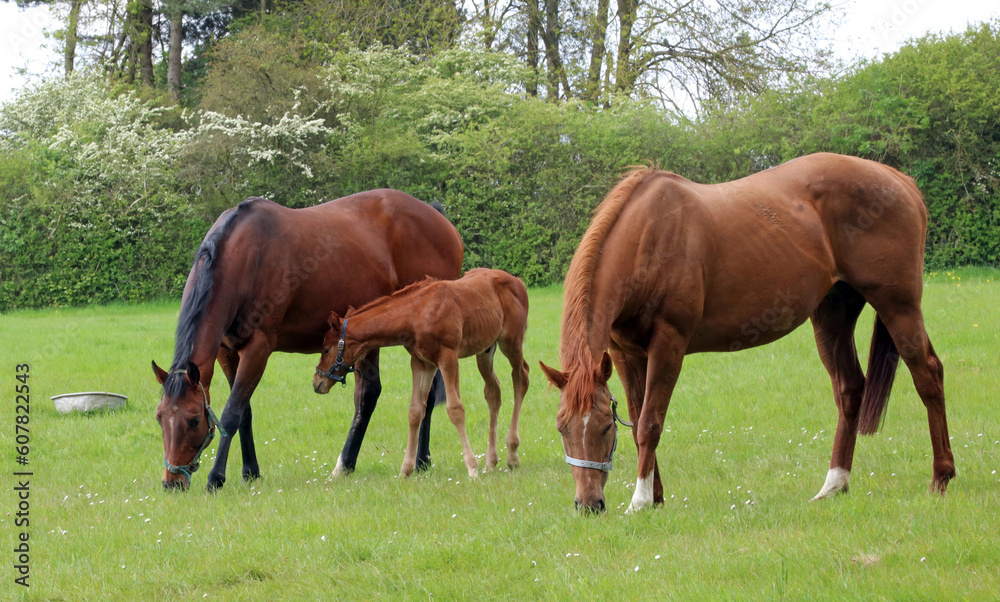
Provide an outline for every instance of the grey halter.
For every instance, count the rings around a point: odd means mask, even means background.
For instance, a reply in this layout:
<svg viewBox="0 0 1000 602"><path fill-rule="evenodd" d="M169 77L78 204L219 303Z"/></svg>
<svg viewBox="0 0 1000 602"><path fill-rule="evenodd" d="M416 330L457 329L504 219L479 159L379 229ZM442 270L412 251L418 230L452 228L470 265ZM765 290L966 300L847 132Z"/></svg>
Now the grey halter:
<svg viewBox="0 0 1000 602"><path fill-rule="evenodd" d="M633 423L622 420L619 416L617 410L617 401L613 395L611 395L611 408L614 419L612 423L614 427L614 440L611 452L608 461L604 462L597 462L573 458L567 454L565 457L565 462L574 466L599 470L603 472L611 472L613 465L613 459L614 453L617 447L617 433L618 431L616 422L628 427L632 427Z"/></svg>

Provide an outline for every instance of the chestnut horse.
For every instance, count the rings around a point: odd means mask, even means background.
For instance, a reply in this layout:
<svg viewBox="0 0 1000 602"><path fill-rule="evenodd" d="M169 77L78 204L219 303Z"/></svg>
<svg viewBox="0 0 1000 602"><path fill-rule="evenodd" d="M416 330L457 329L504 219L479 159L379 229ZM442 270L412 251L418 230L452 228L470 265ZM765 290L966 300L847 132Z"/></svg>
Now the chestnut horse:
<svg viewBox="0 0 1000 602"><path fill-rule="evenodd" d="M512 469L519 465L518 449L519 445L518 423L521 404L528 386L528 366L522 351L528 311L527 291L519 279L501 270L473 269L456 281L422 281L356 310L350 308L343 319L335 312L330 315L328 331L323 343L324 349L313 380L316 393L326 393L334 382L341 382L355 363L381 347L403 345L411 356L413 387L409 411L409 434L401 475L409 476L415 468L418 427L423 419L426 397L435 371L440 368L445 385L448 414L457 429L463 449L464 461L470 478L477 478L478 462L468 441L465 426L465 411L460 399L458 359L476 355L478 368L485 382L484 394L489 408L490 420L486 470L492 471L498 462L496 440L497 418L501 402L499 382L492 366L497 346L512 365L514 404L510 429L507 436L507 466Z"/></svg>
<svg viewBox="0 0 1000 602"><path fill-rule="evenodd" d="M174 358L169 373L152 364L165 392L155 414L162 429L165 458L164 486L187 488L200 456L213 437L217 421L221 435L216 462L208 477L208 491L221 487L226 479L226 464L233 435L239 430L245 480L260 476L252 433L251 396L260 380L271 352L315 353L321 350L329 313L362 304L429 276L453 280L460 275L464 248L455 227L434 207L396 190L374 190L304 209L290 209L261 198L250 198L220 216L198 250L185 287L177 329ZM363 360L354 389L355 415L334 474L352 471L381 389L376 352ZM216 359L232 389L218 422L210 405L210 390ZM429 466L428 436L430 409L421 436L420 465Z"/></svg>
<svg viewBox="0 0 1000 602"><path fill-rule="evenodd" d="M839 416L828 475L815 500L847 490L857 434L873 434L879 427L900 355L906 364L928 415L933 455L933 489L942 493L956 473L946 423L942 367L925 330L921 309L922 276L927 210L913 179L873 161L816 153L730 183L703 185L657 169L643 168L628 173L598 207L573 259L566 278L560 357L563 371L541 366L550 380L562 390L557 421L576 485L577 507L599 511L605 508L603 490L615 443L613 408L607 384L614 363L624 387L638 452L638 476L629 511L663 502L663 492L655 452L684 355L709 351L732 351L773 342L810 318L821 359L830 375ZM861 370L853 340L856 320L867 302L877 312L867 376Z"/></svg>

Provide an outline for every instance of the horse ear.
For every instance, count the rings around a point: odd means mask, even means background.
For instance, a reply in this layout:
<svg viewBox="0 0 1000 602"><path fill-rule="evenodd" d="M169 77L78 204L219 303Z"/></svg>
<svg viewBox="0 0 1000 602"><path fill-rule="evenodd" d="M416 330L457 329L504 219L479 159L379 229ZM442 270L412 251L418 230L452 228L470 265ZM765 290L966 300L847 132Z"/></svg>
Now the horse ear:
<svg viewBox="0 0 1000 602"><path fill-rule="evenodd" d="M328 318L328 323L329 327L335 330L339 330L341 323L341 319L339 315L335 311L331 311L331 312Z"/></svg>
<svg viewBox="0 0 1000 602"><path fill-rule="evenodd" d="M606 383L610 378L612 374L613 366L612 360L610 356L606 350L603 354L600 367L600 373L602 380Z"/></svg>
<svg viewBox="0 0 1000 602"><path fill-rule="evenodd" d="M552 384L561 390L565 387L568 381L568 375L565 373L550 367L540 361L539 364L543 372Z"/></svg>
<svg viewBox="0 0 1000 602"><path fill-rule="evenodd" d="M152 360L152 368L155 375L159 383L162 385L168 376L167 372L162 369Z"/></svg>
<svg viewBox="0 0 1000 602"><path fill-rule="evenodd" d="M349 305L345 313L345 317L349 317L349 316L354 314L357 310L353 306Z"/></svg>
<svg viewBox="0 0 1000 602"><path fill-rule="evenodd" d="M200 372L196 364L189 362L187 372L187 377L193 385L191 386L197 385L200 381Z"/></svg>

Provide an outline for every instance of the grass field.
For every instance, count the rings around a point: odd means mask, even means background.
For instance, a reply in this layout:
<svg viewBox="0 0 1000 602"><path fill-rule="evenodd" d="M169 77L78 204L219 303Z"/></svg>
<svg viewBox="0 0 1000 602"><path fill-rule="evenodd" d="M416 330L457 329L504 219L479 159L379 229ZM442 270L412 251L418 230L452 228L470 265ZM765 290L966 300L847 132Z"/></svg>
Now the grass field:
<svg viewBox="0 0 1000 602"><path fill-rule="evenodd" d="M602 599L606 598L751 599L1000 599L1000 339L1000 272L961 270L927 275L924 302L927 327L945 366L948 415L958 473L945 498L928 493L932 460L925 414L905 367L901 367L883 431L859 440L850 494L808 504L826 476L836 418L829 380L818 359L808 325L770 346L738 353L691 356L686 360L658 452L666 498L663 508L625 516L635 481L636 448L624 430L606 492L609 512L597 517L573 511L573 483L553 421L559 397L536 368L538 359L556 366L561 293L557 287L530 291L532 307L526 349L533 378L521 415L521 468L467 480L457 437L443 410L434 419L432 470L409 480L397 479L405 444L409 375L407 355L400 348L383 352L383 394L353 476L328 481L353 413L350 387L315 396L310 383L316 356L275 355L253 400L261 480L242 485L238 452L230 459L228 484L215 496L203 492L208 468L196 474L191 492L167 495L161 488L162 437L152 414L161 394L148 365L152 359L165 366L171 358L178 303L17 312L0 316L3 391L1 522L3 548L1 598L70 600L127 599ZM14 585L18 502L11 473L24 468L15 464L15 364L30 363L30 590ZM48 398L54 394L104 389L129 395L127 408L100 416L59 415ZM464 361L462 388L473 449L485 453L487 410L473 360ZM498 368L505 395L499 438L502 445L510 415L509 369L498 354ZM873 316L867 309L857 334L865 353ZM214 385L217 401L228 391L221 377Z"/></svg>

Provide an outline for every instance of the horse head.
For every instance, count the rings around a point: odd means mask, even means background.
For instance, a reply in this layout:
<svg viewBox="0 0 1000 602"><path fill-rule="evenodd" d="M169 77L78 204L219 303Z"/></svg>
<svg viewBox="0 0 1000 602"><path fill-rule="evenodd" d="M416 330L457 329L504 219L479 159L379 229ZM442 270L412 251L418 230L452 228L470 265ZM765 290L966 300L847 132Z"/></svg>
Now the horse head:
<svg viewBox="0 0 1000 602"><path fill-rule="evenodd" d="M542 370L550 381L560 389L560 401L556 427L562 436L567 461L570 465L576 486L575 504L578 509L594 512L603 512L606 507L603 491L610 471L617 442L617 430L611 404L611 394L607 384L612 372L611 357L605 352L599 366L593 366L588 370L581 366L569 372L562 372L540 363Z"/></svg>
<svg viewBox="0 0 1000 602"><path fill-rule="evenodd" d="M156 420L161 426L164 448L164 467L163 485L165 489L189 489L191 476L200 466L200 456L214 437L218 421L210 406L207 392L201 383L199 368L190 361L186 370L177 370L167 373L153 362L152 367L157 379L164 388L164 392L156 412Z"/></svg>
<svg viewBox="0 0 1000 602"><path fill-rule="evenodd" d="M329 328L323 339L323 350L313 378L314 391L319 394L326 394L336 381L346 386L346 375L353 371L353 367L344 363L344 353L346 330L349 317L342 319L335 311L330 313L328 320ZM348 308L348 315L352 312L353 308Z"/></svg>

